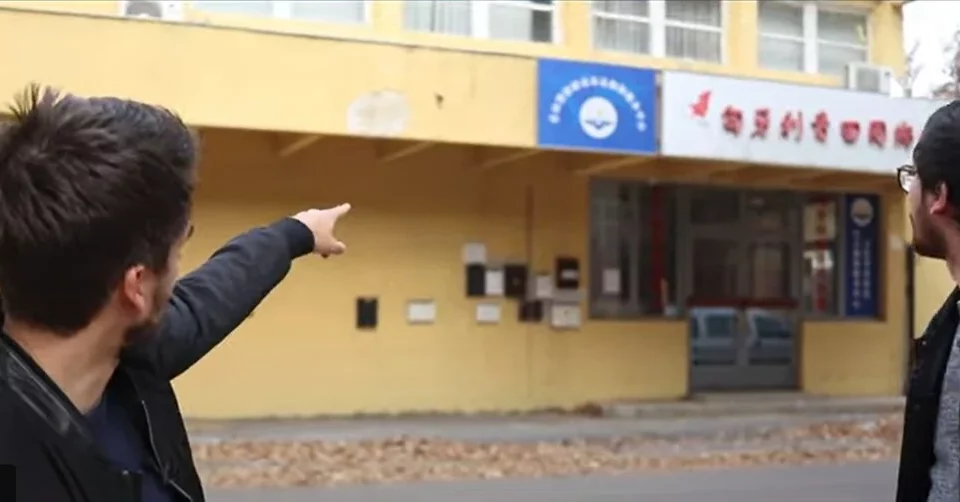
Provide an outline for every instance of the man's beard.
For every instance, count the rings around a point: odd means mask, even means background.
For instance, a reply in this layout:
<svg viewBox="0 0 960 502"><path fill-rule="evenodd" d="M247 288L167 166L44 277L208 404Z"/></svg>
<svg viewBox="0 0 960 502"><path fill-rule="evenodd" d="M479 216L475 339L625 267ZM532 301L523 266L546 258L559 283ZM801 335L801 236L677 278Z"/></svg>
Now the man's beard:
<svg viewBox="0 0 960 502"><path fill-rule="evenodd" d="M127 331L124 338L124 344L128 346L144 344L153 340L158 335L160 323L158 318L152 318L143 323L130 327Z"/></svg>
<svg viewBox="0 0 960 502"><path fill-rule="evenodd" d="M945 259L945 244L933 229L923 228L924 225L920 224L911 216L910 218L912 230L912 247L915 253L923 257L935 259Z"/></svg>
<svg viewBox="0 0 960 502"><path fill-rule="evenodd" d="M168 303L169 295L163 295L157 294L154 297L160 300L153 308L150 316L145 320L138 324L131 326L127 331L124 338L124 342L126 346L148 343L158 336L162 314Z"/></svg>

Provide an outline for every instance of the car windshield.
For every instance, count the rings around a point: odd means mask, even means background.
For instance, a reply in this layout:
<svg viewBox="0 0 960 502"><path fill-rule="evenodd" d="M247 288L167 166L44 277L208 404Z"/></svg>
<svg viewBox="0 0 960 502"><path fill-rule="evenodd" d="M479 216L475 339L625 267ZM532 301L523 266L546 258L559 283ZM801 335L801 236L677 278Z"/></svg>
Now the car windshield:
<svg viewBox="0 0 960 502"><path fill-rule="evenodd" d="M723 339L733 338L736 330L736 320L734 315L730 314L710 314L705 317L706 338Z"/></svg>
<svg viewBox="0 0 960 502"><path fill-rule="evenodd" d="M779 319L766 316L755 316L754 321L755 327L758 337L762 339L790 339L790 333L785 322Z"/></svg>

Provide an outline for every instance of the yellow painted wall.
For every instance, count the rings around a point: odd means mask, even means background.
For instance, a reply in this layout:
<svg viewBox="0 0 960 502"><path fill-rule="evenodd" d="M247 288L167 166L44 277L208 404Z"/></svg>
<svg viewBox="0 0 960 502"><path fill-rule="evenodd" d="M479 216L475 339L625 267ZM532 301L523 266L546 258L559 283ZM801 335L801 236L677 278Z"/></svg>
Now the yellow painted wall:
<svg viewBox="0 0 960 502"><path fill-rule="evenodd" d="M377 164L372 142L329 138L287 160L276 157L271 136L252 132L205 131L204 161L195 218L198 231L186 250L187 267L199 264L218 246L238 232L312 206L350 201L355 206L340 235L350 246L350 253L336 260L300 259L289 277L227 342L175 383L188 415L213 418L418 411L465 411L571 407L593 400L680 398L688 393L688 334L685 321L587 321L579 332L555 332L544 325L517 324L515 302L502 300L504 319L500 326L479 326L472 320L476 301L465 298L460 253L463 242L486 241L491 259L530 260L535 269L549 270L556 254L572 254L587 262L587 178L571 173L556 156L541 156L521 165L488 170L478 169L468 149L442 145L390 164ZM800 349L800 387L807 393L829 395L890 395L898 393L903 373L903 250L893 247L885 249L885 318L881 321L803 322ZM353 327L353 301L366 294L380 298L380 328L372 334ZM423 297L438 300L438 320L435 326L408 326L403 318L405 300ZM527 250L525 195L528 186L533 192L532 249ZM902 215L902 196L891 193L884 197L888 215ZM297 392L277 392L296 381ZM902 236L897 226L889 227L892 238Z"/></svg>
<svg viewBox="0 0 960 502"><path fill-rule="evenodd" d="M916 265L914 307L915 307L914 336L921 336L929 321L933 315L945 301L947 296L956 286L949 274L945 264L942 260L935 260L919 258Z"/></svg>
<svg viewBox="0 0 960 502"><path fill-rule="evenodd" d="M238 30L215 30L204 27L128 20L117 18L89 18L0 9L0 46L25 48L5 52L0 83L0 96L10 96L30 80L53 84L81 94L112 94L163 104L181 113L191 124L250 129L344 134L348 105L364 93L387 89L405 93L413 111L404 137L467 143L531 145L535 101L534 60L354 42L341 42Z"/></svg>
<svg viewBox="0 0 960 502"><path fill-rule="evenodd" d="M175 383L185 411L191 416L220 417L427 410L487 410L579 405L587 401L622 398L679 398L687 392L687 329L683 321L587 322L581 331L555 332L545 326L516 323L516 302L503 300L503 322L498 326L478 326L472 319L477 301L466 299L460 248L467 241L487 242L489 258L526 260L525 191L531 185L534 194L532 264L548 271L556 254L565 252L586 260L587 178L564 171L544 156L542 162L490 170L477 170L467 149L442 147L383 166L376 163L368 142L329 139L283 163L272 151L270 138L260 134L216 131L204 134L205 152L195 217L197 231L186 249L187 266L197 264L235 233L308 207L349 201L355 206L339 233L351 250L338 259L305 258L298 261L287 279L228 341ZM354 300L360 294L380 297L380 327L374 334L354 330ZM437 299L438 319L434 326L408 326L404 319L405 300L420 297Z"/></svg>

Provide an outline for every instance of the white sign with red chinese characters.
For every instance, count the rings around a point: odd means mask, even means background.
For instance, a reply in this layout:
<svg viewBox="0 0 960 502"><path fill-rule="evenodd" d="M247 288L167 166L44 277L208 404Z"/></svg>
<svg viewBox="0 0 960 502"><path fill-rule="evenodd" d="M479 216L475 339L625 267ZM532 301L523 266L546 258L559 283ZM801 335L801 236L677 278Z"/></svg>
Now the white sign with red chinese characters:
<svg viewBox="0 0 960 502"><path fill-rule="evenodd" d="M816 202L805 205L803 219L804 223L803 228L803 237L805 243L817 243L833 241L836 236L836 204L831 201L825 201L823 202Z"/></svg>
<svg viewBox="0 0 960 502"><path fill-rule="evenodd" d="M680 72L664 71L662 78L662 107L661 154L670 156L837 169L866 172L889 173L897 166L910 162L913 147L928 117L946 101L892 98L882 95L846 90Z"/></svg>

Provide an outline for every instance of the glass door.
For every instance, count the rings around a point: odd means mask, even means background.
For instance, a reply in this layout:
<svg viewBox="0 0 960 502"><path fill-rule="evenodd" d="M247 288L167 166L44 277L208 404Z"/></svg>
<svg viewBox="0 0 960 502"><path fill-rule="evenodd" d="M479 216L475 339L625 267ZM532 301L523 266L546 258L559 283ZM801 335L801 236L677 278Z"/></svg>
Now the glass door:
<svg viewBox="0 0 960 502"><path fill-rule="evenodd" d="M799 236L794 232L798 215L789 203L791 199L778 194L719 189L696 189L684 198L687 225L681 231L686 268L686 306L690 321L691 387L694 391L717 390L749 390L790 388L795 385L797 316L796 287L799 270Z"/></svg>

